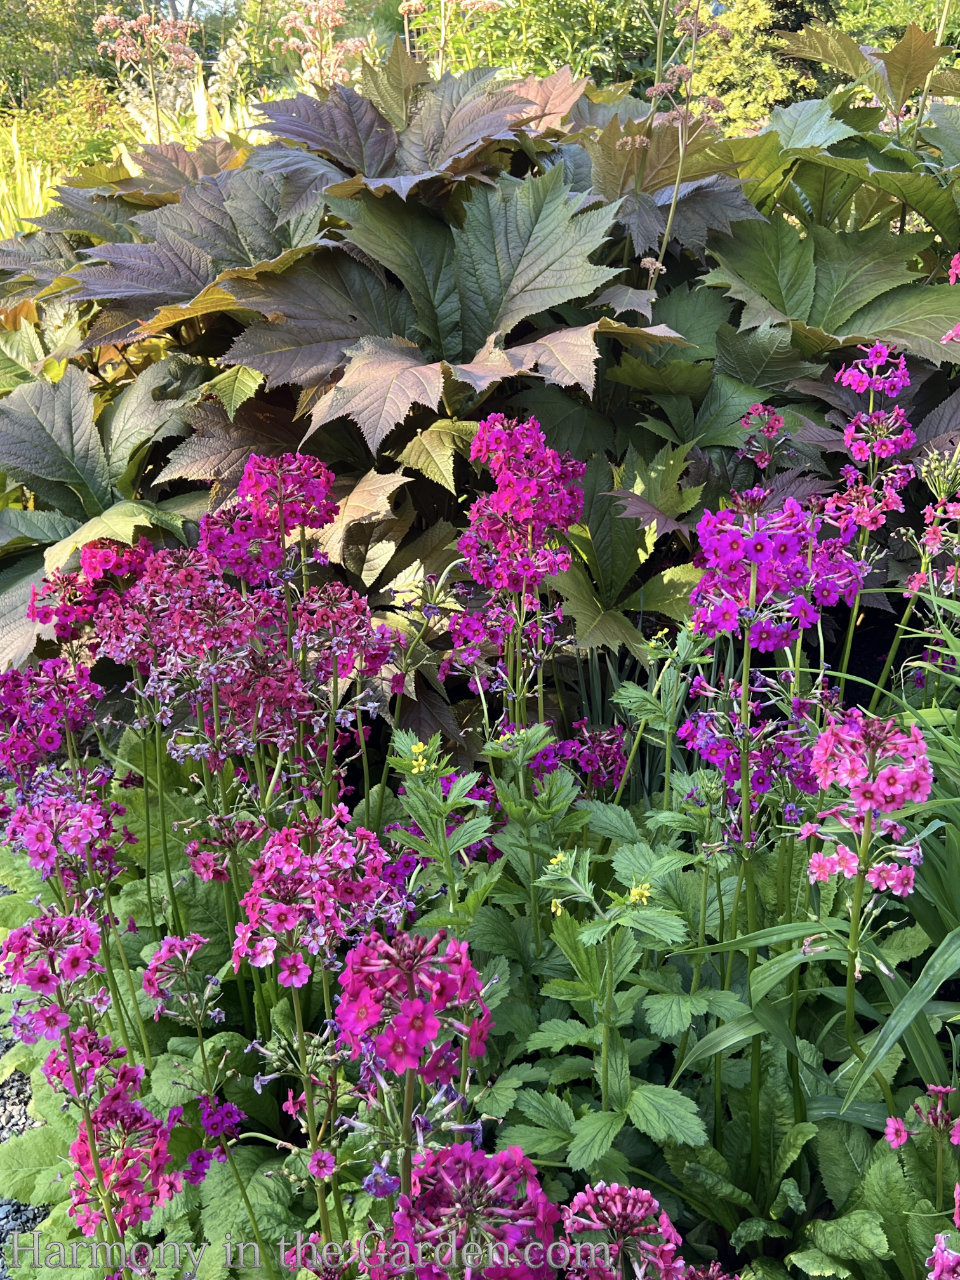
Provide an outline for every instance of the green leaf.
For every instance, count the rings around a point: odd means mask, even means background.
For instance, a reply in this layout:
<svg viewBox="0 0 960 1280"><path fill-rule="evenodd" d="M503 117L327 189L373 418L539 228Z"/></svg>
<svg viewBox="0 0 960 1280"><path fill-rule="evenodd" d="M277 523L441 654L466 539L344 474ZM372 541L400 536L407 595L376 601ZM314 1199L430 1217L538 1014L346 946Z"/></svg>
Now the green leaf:
<svg viewBox="0 0 960 1280"><path fill-rule="evenodd" d="M782 52L790 57L799 57L828 65L843 73L852 80L859 80L871 70L871 64L852 37L839 29L819 23L806 25L798 32L781 32Z"/></svg>
<svg viewBox="0 0 960 1280"><path fill-rule="evenodd" d="M625 1122L626 1116L613 1112L591 1112L577 1120L573 1127L573 1140L567 1158L570 1169L577 1170L592 1168L609 1150Z"/></svg>
<svg viewBox="0 0 960 1280"><path fill-rule="evenodd" d="M21 664L32 652L39 629L37 624L26 617L26 612L34 587L40 589L43 573L43 558L38 553L19 558L10 568L0 571L0 670Z"/></svg>
<svg viewBox="0 0 960 1280"><path fill-rule="evenodd" d="M210 370L207 363L175 353L152 364L136 377L101 414L98 425L102 433L111 483L123 497L133 498L138 467L133 463L146 443L187 432L189 411L199 397Z"/></svg>
<svg viewBox="0 0 960 1280"><path fill-rule="evenodd" d="M48 571L62 566L74 550L92 541L103 538L112 539L131 545L135 542L137 531L159 526L180 535L184 520L152 503L139 501L124 500L114 504L102 513L75 528L71 533L49 548L45 556L45 564Z"/></svg>
<svg viewBox="0 0 960 1280"><path fill-rule="evenodd" d="M350 257L344 249L324 249L280 275L269 274L250 280L233 280L229 284L230 293L242 305L270 318L268 322L250 324L236 339L223 361L246 365L265 374L269 388L291 382L306 387L322 385L343 362L347 349L366 336L413 338L416 332L416 317L410 293L380 278L371 267Z"/></svg>
<svg viewBox="0 0 960 1280"><path fill-rule="evenodd" d="M575 1019L552 1018L540 1023L539 1027L528 1040L526 1047L528 1051L545 1050L554 1054L570 1046L597 1046L600 1042L602 1031L601 1027L589 1027Z"/></svg>
<svg viewBox="0 0 960 1280"><path fill-rule="evenodd" d="M381 443L399 423L403 422L414 403L435 409L443 392L443 366L441 362L426 364L418 347L405 339L366 337L348 350L349 362L342 378L331 391L322 397L311 417L310 434L324 424L348 415L358 424L372 452L376 453Z"/></svg>
<svg viewBox="0 0 960 1280"><path fill-rule="evenodd" d="M231 367L211 380L205 388L207 392L218 396L231 422L233 421L237 410L243 403L254 395L264 380L264 374L241 364Z"/></svg>
<svg viewBox="0 0 960 1280"><path fill-rule="evenodd" d="M629 1116L635 1127L658 1142L679 1143L695 1147L703 1145L707 1140L706 1130L694 1101L672 1088L646 1083L636 1085L630 1099L628 1110Z"/></svg>
<svg viewBox="0 0 960 1280"><path fill-rule="evenodd" d="M903 37L890 51L873 55L882 65L884 79L894 111L898 115L912 94L923 85L927 77L936 67L943 56L953 52L949 46L937 46L935 33L923 30L910 21Z"/></svg>
<svg viewBox="0 0 960 1280"><path fill-rule="evenodd" d="M907 285L886 293L850 316L846 322L844 344L871 335L873 339L881 339L937 363L950 359L949 349L941 343L941 337L957 323L956 289L948 284L936 285Z"/></svg>
<svg viewBox="0 0 960 1280"><path fill-rule="evenodd" d="M775 325L765 321L755 329L737 332L731 325L723 325L717 332L717 356L714 368L716 372L762 390L779 390L792 380L818 377L821 366L804 360L793 345L791 329L786 325Z"/></svg>
<svg viewBox="0 0 960 1280"><path fill-rule="evenodd" d="M673 566L650 578L625 602L625 606L646 614L660 614L679 622L687 621L691 613L690 594L703 572L691 564Z"/></svg>
<svg viewBox="0 0 960 1280"><path fill-rule="evenodd" d="M694 1018L706 1012L709 1006L707 1000L698 995L692 995L682 992L650 994L642 1001L642 1007L651 1031L656 1036L665 1040L678 1036L689 1028Z"/></svg>
<svg viewBox="0 0 960 1280"><path fill-rule="evenodd" d="M461 300L458 294L454 260L454 238L448 225L420 207L389 194L380 198L364 192L358 200L330 200L332 210L349 223L347 239L393 273L407 289L416 311L418 328L430 343L436 355L455 360L462 354L464 344L461 332ZM479 349L488 334L495 330L491 326L469 354Z"/></svg>
<svg viewBox="0 0 960 1280"><path fill-rule="evenodd" d="M916 278L921 274L905 265L923 246L923 237L919 237L912 254L911 242L891 235L888 226L879 226L863 232L851 232L841 235L825 227L812 227L811 232L815 248L816 278L814 295L808 316L797 316L830 333L842 333L855 312L883 294Z"/></svg>
<svg viewBox="0 0 960 1280"><path fill-rule="evenodd" d="M834 143L856 135L856 130L836 119L832 113L830 103L825 99L809 99L781 107L775 107L770 116L770 123L763 132L773 131L778 135L782 149L826 148Z"/></svg>
<svg viewBox="0 0 960 1280"><path fill-rule="evenodd" d="M960 965L960 928L956 928L944 938L900 1002L892 1010L882 1025L872 1046L858 1068L844 1098L844 1108L850 1104L887 1054L897 1045L915 1019L921 1016L924 1007L944 983L954 977Z"/></svg>
<svg viewBox="0 0 960 1280"><path fill-rule="evenodd" d="M408 467L418 471L452 493L456 492L453 462L456 453L463 452L464 435L453 428L456 424L441 422L417 433L397 456L398 461Z"/></svg>
<svg viewBox="0 0 960 1280"><path fill-rule="evenodd" d="M60 383L37 382L19 387L0 403L0 456L4 472L13 479L30 487L70 515L97 515L109 505L111 498L110 481L106 458L93 418L93 397L83 370L69 365ZM79 504L68 495L64 502L64 489L77 496Z"/></svg>
<svg viewBox="0 0 960 1280"><path fill-rule="evenodd" d="M819 1249L804 1249L789 1254L786 1259L787 1263L808 1275L816 1277L837 1277L844 1280L852 1274L849 1268L845 1266Z"/></svg>
<svg viewBox="0 0 960 1280"><path fill-rule="evenodd" d="M870 1137L861 1126L843 1121L826 1119L818 1122L816 1143L820 1173L826 1191L837 1210L842 1211L860 1186L873 1149Z"/></svg>
<svg viewBox="0 0 960 1280"><path fill-rule="evenodd" d="M65 537L78 527L78 521L55 511L42 511L5 508L0 511L0 550L7 551L29 545L46 545Z"/></svg>
<svg viewBox="0 0 960 1280"><path fill-rule="evenodd" d="M797 230L778 216L768 223L751 223L738 227L736 236L718 237L709 250L720 266L703 277L706 283L727 285L729 293L748 304L741 327L751 327L765 320L807 318L814 298L814 244L810 236L802 240Z"/></svg>
<svg viewBox="0 0 960 1280"><path fill-rule="evenodd" d="M831 1256L846 1261L868 1262L889 1257L889 1247L879 1214L865 1210L854 1210L840 1217L829 1220L816 1219L807 1226L808 1236L814 1246Z"/></svg>
<svg viewBox="0 0 960 1280"><path fill-rule="evenodd" d="M503 178L495 188L477 186L465 207L463 226L454 232L456 251L455 268L464 328L464 350L477 352L493 332L507 334L523 319L554 306L590 295L618 273L613 269L594 266L589 258L605 239L611 221L609 206L577 214L578 203L562 183L562 167L556 166L542 176L519 183Z"/></svg>
<svg viewBox="0 0 960 1280"><path fill-rule="evenodd" d="M808 1142L817 1136L818 1126L810 1122L800 1122L793 1125L783 1138L774 1157L771 1179L774 1186L780 1182Z"/></svg>

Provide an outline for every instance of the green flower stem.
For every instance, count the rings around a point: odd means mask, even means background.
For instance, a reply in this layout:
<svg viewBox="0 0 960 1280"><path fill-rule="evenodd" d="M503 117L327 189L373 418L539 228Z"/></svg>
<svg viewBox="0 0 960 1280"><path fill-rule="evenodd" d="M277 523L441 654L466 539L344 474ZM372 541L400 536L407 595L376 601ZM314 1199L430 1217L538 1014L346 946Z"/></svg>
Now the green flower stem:
<svg viewBox="0 0 960 1280"><path fill-rule="evenodd" d="M301 1077L303 1082L306 1107L309 1144L311 1154L318 1150L318 1130L313 1092L313 1082L307 1059L305 1028L298 988L291 986L290 991L295 1016L297 1033L297 1048ZM325 1242L333 1241L324 1181L316 1180L316 1196L321 1225Z"/></svg>
<svg viewBox="0 0 960 1280"><path fill-rule="evenodd" d="M133 1010L138 1024L144 1062L148 1072L153 1072L154 1065L148 1042L147 1032L139 1006L137 989L123 948L111 902L109 887L104 886L106 913L109 920L123 968L130 997L130 1005ZM104 954L106 958L109 954L109 949L104 939Z"/></svg>
<svg viewBox="0 0 960 1280"><path fill-rule="evenodd" d="M249 1220L255 1241L262 1257L266 1258L269 1271L274 1280L279 1280L271 1253L262 1238L255 1212L251 1203L230 1146L226 1139L221 1137L220 1143ZM208 1096L213 1099L216 1093L206 1054L206 1048L199 1017L194 1019L194 1025L197 1032L201 1059L201 1067Z"/></svg>
<svg viewBox="0 0 960 1280"><path fill-rule="evenodd" d="M401 1183L401 1195L412 1196L412 1118L415 1100L416 1073L411 1067L405 1071L403 1112L401 1137L402 1149L400 1173Z"/></svg>
<svg viewBox="0 0 960 1280"><path fill-rule="evenodd" d="M160 762L162 758L162 739L159 721L155 717L154 728L154 735L157 769L156 785L161 846L161 852L171 911L174 927L178 936L186 936L174 889L168 840L164 787L160 775Z"/></svg>
<svg viewBox="0 0 960 1280"><path fill-rule="evenodd" d="M608 933L605 942L606 961L605 968L605 1001L604 1005L601 1050L601 1109L607 1111L609 1101L609 1052L613 1014L614 990L614 963L612 933Z"/></svg>

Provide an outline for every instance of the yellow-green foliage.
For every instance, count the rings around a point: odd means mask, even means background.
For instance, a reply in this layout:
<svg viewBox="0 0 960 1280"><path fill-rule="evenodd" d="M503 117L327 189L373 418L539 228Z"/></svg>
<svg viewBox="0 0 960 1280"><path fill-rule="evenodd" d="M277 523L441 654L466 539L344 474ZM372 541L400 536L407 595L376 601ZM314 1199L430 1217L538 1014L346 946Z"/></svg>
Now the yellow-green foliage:
<svg viewBox="0 0 960 1280"><path fill-rule="evenodd" d="M700 40L697 53L694 87L695 93L715 96L725 104L720 119L726 127L736 130L762 125L774 106L806 95L816 85L809 72L787 62L777 54L778 41L772 33L778 24L769 0L733 0L715 17L730 33L729 40L721 33L713 33Z"/></svg>

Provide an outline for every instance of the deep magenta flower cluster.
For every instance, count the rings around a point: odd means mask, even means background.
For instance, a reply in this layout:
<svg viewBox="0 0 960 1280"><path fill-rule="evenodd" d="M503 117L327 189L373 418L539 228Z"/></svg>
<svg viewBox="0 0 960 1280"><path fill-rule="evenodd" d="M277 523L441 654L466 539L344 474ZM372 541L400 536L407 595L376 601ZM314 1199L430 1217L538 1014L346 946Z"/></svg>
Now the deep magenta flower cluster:
<svg viewBox="0 0 960 1280"><path fill-rule="evenodd" d="M406 902L399 888L383 880L387 857L375 835L362 828L347 830L348 813L341 808L332 818L301 819L296 826L285 827L267 837L262 854L250 865L251 886L240 902L247 919L237 924L232 963L236 972L245 958L257 969L275 965L280 985L301 988L312 978L312 968L306 957L326 957L338 941L367 932L377 920L396 921Z"/></svg>
<svg viewBox="0 0 960 1280"><path fill-rule="evenodd" d="M221 507L201 520L200 550L218 561L223 571L251 585L260 585L269 581L284 563L287 537L296 529L315 530L328 525L336 516L339 505L332 495L333 475L320 460L306 455L288 453L278 457L254 456L249 460L238 488L236 504Z"/></svg>
<svg viewBox="0 0 960 1280"><path fill-rule="evenodd" d="M779 510L763 510L766 490L756 489L734 496L734 506L716 513L705 512L697 527L701 547L693 562L705 570L691 594L694 628L709 636L747 631L752 647L760 652L771 652L791 645L802 632L817 624L822 610L842 600L852 606L864 582L868 566L850 553L843 539L821 538L822 520L788 496Z"/></svg>
<svg viewBox="0 0 960 1280"><path fill-rule="evenodd" d="M623 779L626 769L627 759L624 743L625 732L623 726L617 725L590 729L585 719L572 724L577 736L550 743L534 756L529 767L535 777L540 778L564 766L575 769L582 775L590 791L598 793L617 788Z"/></svg>
<svg viewBox="0 0 960 1280"><path fill-rule="evenodd" d="M431 1259L432 1249L441 1249L454 1239L460 1251L470 1241L478 1242L494 1264L468 1267L465 1275L484 1280L548 1280L554 1270L546 1264L546 1251L560 1214L542 1190L534 1166L518 1146L491 1155L474 1149L470 1142L424 1151L414 1162L412 1196L401 1195L393 1219L391 1241L381 1257L372 1259L367 1270L372 1280L390 1280L412 1271L390 1264L398 1245L406 1246L408 1257ZM412 1269L416 1280L445 1280L451 1271L431 1260ZM528 1248L537 1242L542 1246L539 1250ZM428 1246L418 1255L417 1246Z"/></svg>
<svg viewBox="0 0 960 1280"><path fill-rule="evenodd" d="M532 595L546 577L570 568L570 552L557 542L581 517L584 497L578 483L585 471L585 465L548 447L539 424L534 418L520 423L496 413L480 423L471 448L471 460L486 463L495 481L495 492L476 499L469 512L470 526L457 543L475 583L492 591Z"/></svg>
<svg viewBox="0 0 960 1280"><path fill-rule="evenodd" d="M628 1187L600 1182L578 1193L562 1211L563 1225L569 1237L583 1233L601 1233L609 1243L612 1266L603 1280L613 1280L626 1272L623 1265L625 1258L636 1274L658 1276L662 1280L683 1280L685 1264L677 1252L682 1240L669 1218L649 1191L639 1187ZM601 1280L601 1272L594 1268L592 1280Z"/></svg>
<svg viewBox="0 0 960 1280"><path fill-rule="evenodd" d="M911 383L905 360L902 354L895 359L891 347L878 341L870 347L861 346L864 356L848 365L844 364L835 376L834 381L852 389L860 395L869 392L878 393L894 398Z"/></svg>
<svg viewBox="0 0 960 1280"><path fill-rule="evenodd" d="M87 668L75 667L63 658L46 659L24 670L10 670L0 675L0 720L5 730L0 736L0 766L23 787L34 769L46 762L63 747L66 733L77 735L92 722L96 705L103 696L103 689L93 681Z"/></svg>
<svg viewBox="0 0 960 1280"><path fill-rule="evenodd" d="M363 1051L382 1061L390 1072L400 1073L413 1068L429 1083L449 1083L460 1067L459 1045L450 1036L466 1040L470 1056L482 1057L492 1020L489 1009L482 999L482 979L469 958L467 944L448 937L444 930L429 938L399 933L389 940L373 933L349 951L339 981L343 989L335 1016L341 1039L355 1059Z"/></svg>
<svg viewBox="0 0 960 1280"><path fill-rule="evenodd" d="M56 638L61 641L76 640L92 622L101 608L116 599L116 581L136 574L154 551L147 539L140 539L136 546L127 547L111 541L101 539L84 545L80 552L80 571L71 573L55 570L46 577L41 590L33 589L27 617L44 626L52 624ZM95 637L91 645L96 647Z"/></svg>
<svg viewBox="0 0 960 1280"><path fill-rule="evenodd" d="M170 1136L182 1117L182 1108L172 1107L165 1123L152 1114L137 1098L143 1067L119 1069L117 1082L90 1113L90 1128L83 1123L69 1151L75 1167L69 1211L85 1236L94 1235L105 1220L101 1197L104 1191L109 1197L115 1224L121 1234L149 1220L157 1206L164 1204L183 1188L183 1174L168 1169L172 1161L169 1149Z"/></svg>

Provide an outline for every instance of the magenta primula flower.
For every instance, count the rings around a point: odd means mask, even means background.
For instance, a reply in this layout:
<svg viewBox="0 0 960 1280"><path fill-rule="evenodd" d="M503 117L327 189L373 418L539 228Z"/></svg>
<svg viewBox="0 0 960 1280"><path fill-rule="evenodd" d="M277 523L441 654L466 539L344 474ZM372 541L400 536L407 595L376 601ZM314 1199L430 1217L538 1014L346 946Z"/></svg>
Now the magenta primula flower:
<svg viewBox="0 0 960 1280"><path fill-rule="evenodd" d="M469 1241L480 1246L481 1262L462 1270L466 1280L548 1280L554 1270L546 1263L546 1248L553 1240L553 1230L560 1214L542 1190L533 1163L515 1146L494 1155L475 1150L469 1142L438 1149L429 1149L415 1157L412 1196L400 1195L391 1233L382 1251L366 1261L365 1270L372 1280L391 1280L405 1273L418 1280L447 1280L451 1270L444 1266L443 1250L452 1239L460 1252ZM413 1260L412 1268L403 1264L404 1257Z"/></svg>
<svg viewBox="0 0 960 1280"><path fill-rule="evenodd" d="M468 956L467 944L448 938L443 930L429 939L400 933L388 940L375 933L360 941L347 955L339 981L343 989L335 1015L341 1039L355 1059L362 1051L380 1058L393 1073L416 1068L428 1083L449 1083L458 1069L458 1057L448 1039L450 1033L467 1041L470 1056L482 1056L491 1022L489 1010L481 998L483 982Z"/></svg>
<svg viewBox="0 0 960 1280"><path fill-rule="evenodd" d="M746 631L754 649L766 653L793 645L801 632L817 624L822 610L842 600L852 606L863 585L868 566L849 552L844 539L822 537L823 519L802 507L795 499L787 497L779 509L765 510L768 492L760 487L734 496L734 505L717 513L705 512L696 529L701 544L693 563L705 570L691 594L693 628L708 636Z"/></svg>
<svg viewBox="0 0 960 1280"><path fill-rule="evenodd" d="M337 942L367 932L376 921L396 922L407 902L400 886L383 879L389 859L375 836L364 828L348 829L349 814L340 807L331 818L300 819L298 824L270 833L259 856L250 864L251 886L240 902L246 918L237 925L233 956L234 970L238 971L243 958L260 968L276 962L280 984L300 988L310 980L311 969L304 956L326 956Z"/></svg>

